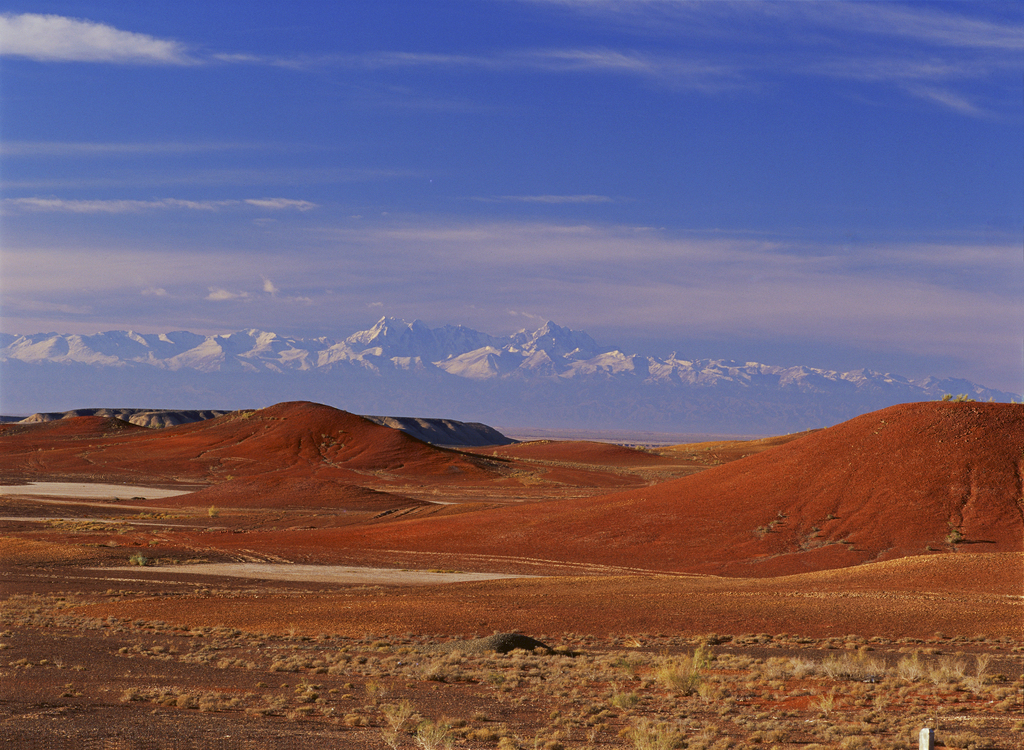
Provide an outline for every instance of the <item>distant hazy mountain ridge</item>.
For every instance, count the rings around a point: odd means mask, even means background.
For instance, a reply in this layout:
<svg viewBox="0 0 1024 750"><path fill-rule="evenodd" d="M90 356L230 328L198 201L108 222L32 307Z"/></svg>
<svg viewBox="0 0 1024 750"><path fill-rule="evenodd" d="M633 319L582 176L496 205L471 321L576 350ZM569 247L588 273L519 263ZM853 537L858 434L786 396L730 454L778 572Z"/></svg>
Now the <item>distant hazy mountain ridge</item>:
<svg viewBox="0 0 1024 750"><path fill-rule="evenodd" d="M138 394L145 403L171 398L184 407L244 408L300 398L318 400L362 413L423 413L435 410L439 417L478 419L509 425L600 427L637 427L672 430L784 431L831 424L862 412L901 402L939 399L944 393L965 393L977 400L1009 401L1017 396L962 380L930 378L918 380L867 370L840 372L804 366L781 366L716 359L661 358L602 349L589 335L548 322L537 330L496 337L461 326L428 327L421 321L407 322L385 316L371 328L337 340L327 338L299 339L253 329L209 337L181 330L158 335L116 330L90 335L48 333L19 336L0 333L0 361L4 384L2 409L6 414L60 408L52 399L68 397L76 405L100 401L126 403L120 395Z"/></svg>

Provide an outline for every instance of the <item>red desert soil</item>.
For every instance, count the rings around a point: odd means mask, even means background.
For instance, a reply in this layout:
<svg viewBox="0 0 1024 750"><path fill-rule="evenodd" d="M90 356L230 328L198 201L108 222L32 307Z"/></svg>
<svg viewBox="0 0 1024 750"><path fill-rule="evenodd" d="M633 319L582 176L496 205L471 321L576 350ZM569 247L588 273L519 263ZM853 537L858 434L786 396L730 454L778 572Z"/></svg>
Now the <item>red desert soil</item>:
<svg viewBox="0 0 1024 750"><path fill-rule="evenodd" d="M306 593L215 596L169 603L159 597L90 606L76 611L83 616L167 621L187 626L226 626L253 632L283 633L295 628L306 633L334 633L357 638L365 634L509 632L590 634L796 632L813 637L843 636L925 637L941 631L973 636L1024 638L1024 602L1019 595L1024 574L1024 555L1017 553L943 555L876 563L853 568L768 579L742 579L695 576L554 577L408 587L352 587L341 591L321 589L313 598ZM160 573L181 580L180 572L170 569Z"/></svg>
<svg viewBox="0 0 1024 750"><path fill-rule="evenodd" d="M476 448L468 449L474 452L483 455L540 460L596 464L604 466L634 466L657 465L663 462L663 458L658 454L633 449L615 444L574 440L558 441L541 440L496 447Z"/></svg>
<svg viewBox="0 0 1024 750"><path fill-rule="evenodd" d="M167 507L187 507L248 508L258 504L262 508L301 506L308 509L331 509L344 508L350 511L378 512L403 508L430 506L424 501L380 491L341 481L337 478L321 476L321 472L310 478L291 477L285 472L272 472L262 476L235 478L186 495L159 501L149 501L154 506L161 504Z"/></svg>
<svg viewBox="0 0 1024 750"><path fill-rule="evenodd" d="M258 545L283 558L332 563L360 551L433 553L465 558L468 566L502 568L512 559L606 566L613 569L702 573L742 577L777 576L931 553L1013 551L1024 549L1021 482L1024 439L1024 405L932 402L896 406L795 438L711 446L712 464L741 454L746 456L676 480L658 482L658 472L702 451L696 446L677 446L671 458L604 444L533 444L497 449L501 459L438 449L393 430L326 406L295 402L156 432L91 417L0 430L0 471L7 480L74 476L146 483L213 482L198 493L146 503L169 510L188 506L307 511L321 517L288 523L249 523L243 537L226 527L217 546L228 549ZM494 507L512 487L524 499L554 500ZM634 489L609 495L609 477ZM434 504L453 501L467 503L458 507ZM489 565L471 557L501 561Z"/></svg>
<svg viewBox="0 0 1024 750"><path fill-rule="evenodd" d="M798 438L801 434L778 436L753 440L733 440L668 446L655 450L640 450L612 443L604 443L581 440L566 440L562 441L540 440L495 447L473 448L467 450L478 454L511 458L580 463L619 467L636 466L662 466L668 458L685 455L689 459L701 459L704 466L741 458L790 441Z"/></svg>
<svg viewBox="0 0 1024 750"><path fill-rule="evenodd" d="M910 746L927 720L947 747L1019 748L1024 575L1021 479L1024 457L1024 406L964 403L912 404L876 412L826 430L759 441L677 446L654 453L589 443L541 443L470 452L441 450L329 407L296 402L157 432L102 418L0 427L0 478L5 483L60 480L172 486L200 491L161 500L104 498L53 498L7 493L0 497L0 651L0 733L11 747L345 747L374 750L387 738L386 702L409 701L424 717L460 719L459 747L622 748L633 730L671 722L691 748L832 746L896 748ZM189 563L329 563L392 568L407 568L539 574L544 577L424 586L344 584L317 568L311 580L274 581L202 574ZM433 656L437 640L515 630L581 650L577 655ZM676 669L702 639L715 644L715 662L698 676L704 691L689 696L661 683L659 668ZM837 653L886 676L880 681L826 674ZM903 658L924 668L926 677L900 677ZM412 748L415 738L403 733L395 745ZM960 677L934 677L946 667Z"/></svg>
<svg viewBox="0 0 1024 750"><path fill-rule="evenodd" d="M684 462L626 448L612 447L615 460L605 465L587 465L567 460L517 465L513 459L442 449L338 409L306 402L289 402L252 412L236 412L216 419L159 430L141 428L112 418L80 417L28 425L0 425L0 474L7 483L75 478L121 483L212 486L198 495L178 499L172 505L221 505L227 507L337 507L385 509L423 505L423 501L487 502L538 499L538 486L548 486L547 496L562 496L567 486L612 490L638 486L695 470ZM665 467L655 476L642 473L657 466ZM610 448L596 447L607 455Z"/></svg>
<svg viewBox="0 0 1024 750"><path fill-rule="evenodd" d="M486 510L443 520L413 519L377 527L349 528L318 535L312 545L518 556L659 570L738 576L776 576L958 549L977 552L1020 551L1024 546L1022 486L1024 411L1023 405L933 402L902 405L868 414L699 474L624 493Z"/></svg>
<svg viewBox="0 0 1024 750"><path fill-rule="evenodd" d="M234 506L243 495L258 496L261 507L296 504L296 498L310 489L309 481L324 486L312 493L311 505L344 502L350 497L361 506L372 493L349 485L361 485L368 479L386 484L408 476L420 483L441 480L449 484L495 481L501 478L499 462L432 447L404 433L327 406L293 401L253 412L237 412L211 420L160 430L150 430L112 419L81 417L30 425L5 425L0 428L0 472L6 480L84 477L92 479L144 484L223 484L242 479L238 487L222 487L200 498L179 500L179 504L218 502ZM419 501L389 500L382 495L372 500L374 506L418 505Z"/></svg>

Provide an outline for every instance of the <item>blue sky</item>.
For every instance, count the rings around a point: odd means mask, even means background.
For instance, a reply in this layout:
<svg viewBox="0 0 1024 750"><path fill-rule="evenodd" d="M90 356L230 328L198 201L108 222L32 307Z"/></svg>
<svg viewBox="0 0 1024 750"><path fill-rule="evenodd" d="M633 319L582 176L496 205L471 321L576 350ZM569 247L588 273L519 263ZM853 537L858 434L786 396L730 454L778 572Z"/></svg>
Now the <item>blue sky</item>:
<svg viewBox="0 0 1024 750"><path fill-rule="evenodd" d="M442 2L237 2L112 3L92 2L4 2L0 8L1 329L7 333L189 330L218 333L254 327L291 335L345 336L384 315L465 325L498 335L553 319L624 350L852 369L863 366L910 375L960 376L1018 393L1024 388L1024 12L1018 2L707 2L566 0Z"/></svg>

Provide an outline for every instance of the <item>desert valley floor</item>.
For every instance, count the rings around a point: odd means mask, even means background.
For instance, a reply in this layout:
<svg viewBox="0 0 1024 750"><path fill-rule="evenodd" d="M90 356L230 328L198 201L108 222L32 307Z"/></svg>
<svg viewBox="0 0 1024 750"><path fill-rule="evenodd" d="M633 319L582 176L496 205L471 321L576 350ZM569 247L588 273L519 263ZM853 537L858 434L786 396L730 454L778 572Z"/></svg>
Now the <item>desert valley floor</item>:
<svg viewBox="0 0 1024 750"><path fill-rule="evenodd" d="M441 448L328 406L297 402L156 430L97 416L0 427L0 746L127 748L637 748L915 748L921 727L934 727L937 745L965 748L1019 748L1024 740L1024 405L940 402L899 405L827 429L766 439L641 448L582 441L539 441L480 448Z"/></svg>

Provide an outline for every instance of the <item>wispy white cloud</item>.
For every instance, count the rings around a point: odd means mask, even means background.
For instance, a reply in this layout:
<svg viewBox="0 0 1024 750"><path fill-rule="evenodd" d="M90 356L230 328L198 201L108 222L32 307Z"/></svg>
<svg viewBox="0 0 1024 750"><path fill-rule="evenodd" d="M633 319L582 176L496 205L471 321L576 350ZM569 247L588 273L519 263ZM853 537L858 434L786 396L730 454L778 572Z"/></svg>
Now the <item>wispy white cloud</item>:
<svg viewBox="0 0 1024 750"><path fill-rule="evenodd" d="M298 210L304 212L318 207L318 204L307 201L279 198L250 199L206 200L199 201L169 198L145 201L111 199L89 200L31 197L3 199L3 207L10 209L31 212L50 212L88 214L116 214L135 213L152 210L165 210L172 209L206 211L216 211L224 208L248 205L268 210Z"/></svg>
<svg viewBox="0 0 1024 750"><path fill-rule="evenodd" d="M335 59L335 64L373 69L419 67L489 71L498 73L533 72L625 75L646 80L663 87L699 91L712 94L734 89L755 88L772 75L824 76L837 79L895 85L908 93L974 116L988 115L985 110L948 88L952 85L985 80L1002 73L1018 71L1022 67L1018 54L977 55L970 58L950 58L923 49L896 57L887 50L873 50L839 55L829 49L782 59L769 50L755 62L741 55L721 49L714 59L681 57L677 54L603 48L599 49L559 49L518 51L481 55L387 52ZM928 84L931 91L947 91L944 96L921 96L922 84ZM786 5L815 5L795 2Z"/></svg>
<svg viewBox="0 0 1024 750"><path fill-rule="evenodd" d="M4 207L34 212L54 212L88 214L115 214L132 213L153 209L183 208L210 211L235 203L231 201L190 201L167 199L149 201L108 199L98 200L71 200L56 198L25 197L27 198L8 198L3 200Z"/></svg>
<svg viewBox="0 0 1024 750"><path fill-rule="evenodd" d="M948 89L924 86L909 86L905 89L911 94L924 100L937 104L965 115L982 118L994 116L992 112L972 102L966 97Z"/></svg>
<svg viewBox="0 0 1024 750"><path fill-rule="evenodd" d="M562 6L575 12L612 18L616 24L630 22L629 28L662 34L676 33L683 27L710 30L716 22L732 23L744 19L768 19L791 25L801 21L823 28L835 28L887 37L899 37L935 46L1014 51L1024 50L1024 25L1010 21L999 22L976 18L955 12L958 3L922 3L831 1L818 2L785 0L776 2L759 2L719 0L703 2L691 0L521 0L529 4Z"/></svg>
<svg viewBox="0 0 1024 750"><path fill-rule="evenodd" d="M199 61L191 55L187 46L177 41L161 39L145 34L121 30L102 23L56 15L0 13L0 55L23 57L42 62L86 62L176 65L191 65Z"/></svg>
<svg viewBox="0 0 1024 750"><path fill-rule="evenodd" d="M1004 70L1013 67L1010 61L946 60L934 57L923 58L880 56L870 58L831 58L806 66L805 72L837 79L892 85L912 96L972 117L992 117L993 113L971 99L969 95L955 91L954 86L961 86L990 77L997 69Z"/></svg>
<svg viewBox="0 0 1024 750"><path fill-rule="evenodd" d="M500 72L609 73L652 79L673 87L715 90L743 85L741 68L735 65L682 57L678 55L603 48L523 50L482 55L430 53L385 52L334 58L335 65L375 69L420 67L477 70Z"/></svg>
<svg viewBox="0 0 1024 750"><path fill-rule="evenodd" d="M268 294L275 295L280 291L273 283L269 278L263 278L263 291Z"/></svg>
<svg viewBox="0 0 1024 750"><path fill-rule="evenodd" d="M188 154L223 151L281 149L286 147L274 144L207 142L186 143L182 142L137 143L88 142L3 141L0 145L0 156L9 157L32 157L41 156L82 157L120 155L147 155Z"/></svg>
<svg viewBox="0 0 1024 750"><path fill-rule="evenodd" d="M75 177L59 176L4 180L4 186L9 194L13 190L72 190L102 188L117 189L147 187L236 185L244 187L253 185L336 184L380 181L421 177L420 173L406 169L310 168L234 168L224 169L199 167L186 171L153 171L142 169L107 174L103 176Z"/></svg>
<svg viewBox="0 0 1024 750"><path fill-rule="evenodd" d="M546 322L547 318L545 316L523 311L508 309L506 312L510 317L517 318L521 317L536 322Z"/></svg>
<svg viewBox="0 0 1024 750"><path fill-rule="evenodd" d="M312 56L286 57L241 53L201 51L185 43L172 39L164 39L144 33L123 30L101 22L52 14L22 13L2 13L0 17L0 56L21 57L41 62L77 62L181 66L219 64L250 64L300 69L322 65L336 56Z"/></svg>
<svg viewBox="0 0 1024 750"><path fill-rule="evenodd" d="M88 305L78 305L68 304L43 300L25 300L19 304L19 307L28 312L37 313L62 314L72 316L82 316L87 315L93 312L94 308Z"/></svg>
<svg viewBox="0 0 1024 750"><path fill-rule="evenodd" d="M72 200L52 198L25 197L27 198L8 198L3 200L4 207L34 212L54 212L88 214L115 214L132 213L153 209L184 208L211 211L234 202L229 201L187 201L168 199L150 201L106 199L102 200Z"/></svg>
<svg viewBox="0 0 1024 750"><path fill-rule="evenodd" d="M937 4L933 3L900 4L896 3L827 2L800 2L796 3L774 3L776 10L791 17L803 16L817 23L847 30L856 30L884 37L898 37L929 45L967 49L1024 52L1024 24L1009 22L1000 23L971 17L949 11L957 7L956 3Z"/></svg>
<svg viewBox="0 0 1024 750"><path fill-rule="evenodd" d="M523 0L529 4L556 5L577 13L603 19L620 31L632 34L656 45L665 39L713 40L718 51L708 58L709 69L718 64L752 88L776 75L821 76L894 86L906 94L969 116L988 117L993 113L953 86L990 81L1010 73L1019 81L1024 50L1024 25L1020 17L995 20L959 11L972 5L968 3L829 2L796 1L752 2L665 0ZM634 62L633 71L653 76L657 66L647 68ZM1014 94L1010 104L1017 106L1020 96ZM782 39L786 55L777 54ZM756 54L755 62L744 55Z"/></svg>
<svg viewBox="0 0 1024 750"><path fill-rule="evenodd" d="M264 198L262 199L245 199L244 203L257 207L272 210L293 209L303 212L318 208L318 204L309 201L280 198Z"/></svg>
<svg viewBox="0 0 1024 750"><path fill-rule="evenodd" d="M924 57L904 54L900 56L878 54L870 57L825 57L806 67L807 72L831 77L873 82L920 82L965 81L986 77L992 71L992 64L976 60L954 59L943 59L932 56Z"/></svg>
<svg viewBox="0 0 1024 750"><path fill-rule="evenodd" d="M474 197L469 199L477 202L498 203L531 203L554 204L577 204L600 203L610 203L614 200L609 196L590 194L579 194L577 195L532 195L510 196Z"/></svg>
<svg viewBox="0 0 1024 750"><path fill-rule="evenodd" d="M742 43L754 37L767 48L755 62L727 44L706 53L679 54L677 45L670 51L605 47L510 50L485 54L391 51L282 57L246 53L200 52L179 41L118 29L102 23L56 15L0 14L0 54L41 60L186 65L218 63L275 66L303 70L339 67L375 70L422 68L510 73L522 72L626 75L666 87L710 93L757 86L773 73L815 75L892 84L913 97L971 116L990 116L990 112L965 93L954 90L950 83L985 80L1008 70L1018 71L1024 46L1024 25L1018 21L990 20L956 12L957 5L844 2L692 2L688 0L524 0L536 4L555 4L578 12L613 19L618 30L642 29L648 36L690 38L703 35ZM387 99L392 105L445 108L473 106L467 103L408 97ZM781 59L772 55L778 33L810 53ZM867 41L857 51L836 57L837 35L858 34ZM902 59L892 60L891 39L902 39L907 50ZM0 146L5 155L31 152L31 144ZM94 153L103 152L102 144L92 144ZM89 153L87 143L77 153Z"/></svg>
<svg viewBox="0 0 1024 750"><path fill-rule="evenodd" d="M264 56L246 53L213 53L211 58L220 62L229 63L252 64L270 64L275 59Z"/></svg>
<svg viewBox="0 0 1024 750"><path fill-rule="evenodd" d="M150 286L141 290L141 294L145 296L167 297L169 294L165 288Z"/></svg>
<svg viewBox="0 0 1024 750"><path fill-rule="evenodd" d="M214 301L244 300L250 297L249 293L244 291L232 292L220 287L209 287L209 293L206 297L207 300Z"/></svg>

